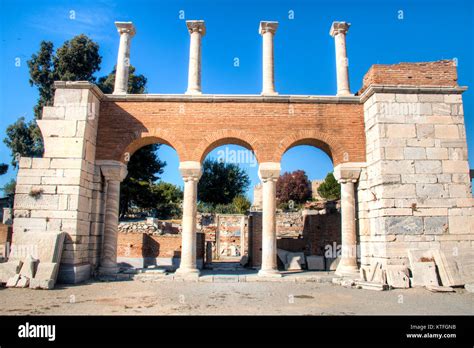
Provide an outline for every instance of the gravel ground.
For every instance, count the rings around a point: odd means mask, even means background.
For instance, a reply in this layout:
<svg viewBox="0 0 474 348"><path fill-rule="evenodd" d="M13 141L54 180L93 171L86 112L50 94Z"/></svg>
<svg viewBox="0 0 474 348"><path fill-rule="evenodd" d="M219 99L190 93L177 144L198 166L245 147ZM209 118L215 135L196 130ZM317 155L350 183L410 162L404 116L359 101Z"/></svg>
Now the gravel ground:
<svg viewBox="0 0 474 348"><path fill-rule="evenodd" d="M424 289L391 290L382 292L357 289L350 289L327 283L290 283L286 282L224 283L162 282L142 282L137 280L117 282L93 282L72 286L58 286L53 290L8 289L2 288L0 292L0 315L79 315L96 314L191 315L249 315L253 314L270 315L359 315L382 314L409 315L417 314L448 315L474 314L474 294L468 293L463 289L456 289L456 293L432 293Z"/></svg>

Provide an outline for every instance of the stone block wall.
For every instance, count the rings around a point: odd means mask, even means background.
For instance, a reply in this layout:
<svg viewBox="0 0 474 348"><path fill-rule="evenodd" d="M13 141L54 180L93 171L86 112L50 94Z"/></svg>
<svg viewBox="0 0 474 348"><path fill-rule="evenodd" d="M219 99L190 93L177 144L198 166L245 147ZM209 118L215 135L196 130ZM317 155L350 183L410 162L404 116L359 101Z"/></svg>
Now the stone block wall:
<svg viewBox="0 0 474 348"><path fill-rule="evenodd" d="M463 109L461 93L464 89L457 87L431 87L389 86L378 87L370 86L363 95L367 154L367 167L363 172L358 186L359 226L363 266L376 260L386 264L403 264L408 262L407 249L443 249L452 254L463 248L473 248L474 234L473 198L472 197ZM455 78L451 68L441 64L433 73L440 74L438 84L450 82ZM417 75L411 69L406 74L415 74L415 80L422 80L427 74L425 70Z"/></svg>
<svg viewBox="0 0 474 348"><path fill-rule="evenodd" d="M73 283L89 278L92 268L96 264L100 252L103 223L103 184L99 169L95 165L95 150L99 108L100 90L88 83L69 83L61 82L56 84L54 106L44 107L42 119L37 121L44 139L45 152L43 158L20 158L14 206L14 243L16 234L25 233L36 233L46 231L62 231L67 233L59 271L58 282Z"/></svg>

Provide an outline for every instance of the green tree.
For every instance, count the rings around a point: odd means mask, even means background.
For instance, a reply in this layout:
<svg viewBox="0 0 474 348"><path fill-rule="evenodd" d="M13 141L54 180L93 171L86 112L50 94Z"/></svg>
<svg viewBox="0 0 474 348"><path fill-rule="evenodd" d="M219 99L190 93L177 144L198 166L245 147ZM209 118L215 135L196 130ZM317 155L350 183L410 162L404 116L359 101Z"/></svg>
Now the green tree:
<svg viewBox="0 0 474 348"><path fill-rule="evenodd" d="M15 123L8 126L6 130L6 137L3 142L10 148L12 157L11 164L16 168L19 156L34 157L38 157L42 155L43 151L43 147L42 140L39 128L37 126L35 121L25 122L24 117L20 117Z"/></svg>
<svg viewBox="0 0 474 348"><path fill-rule="evenodd" d="M141 148L134 153L128 163L128 173L121 185L120 214L121 218L126 215L130 208L135 207L146 209L154 209L158 203L158 198L152 187L155 181L159 180L159 175L163 173L163 169L166 165L166 162L160 161L156 153L161 145L157 144L153 144Z"/></svg>
<svg viewBox="0 0 474 348"><path fill-rule="evenodd" d="M134 66L130 65L129 70L128 93L131 94L141 94L146 93L146 88L147 78L143 75L135 75L135 70L136 70ZM98 82L98 86L104 94L109 94L113 93L116 73L116 66L113 70L109 75L99 78Z"/></svg>
<svg viewBox="0 0 474 348"><path fill-rule="evenodd" d="M336 180L333 174L329 173L326 177L324 181L318 188L318 192L321 196L321 197L325 198L329 200L335 200L340 199L340 185Z"/></svg>
<svg viewBox="0 0 474 348"><path fill-rule="evenodd" d="M159 182L152 187L153 192L158 196L158 201L156 205L156 217L162 219L175 219L181 217L182 213L181 205L183 198L183 191L179 187L174 185L170 183L163 182Z"/></svg>
<svg viewBox="0 0 474 348"><path fill-rule="evenodd" d="M8 165L6 164L0 164L0 175L3 175L7 173L8 169Z"/></svg>
<svg viewBox="0 0 474 348"><path fill-rule="evenodd" d="M244 194L250 184L250 180L248 174L234 163L226 163L218 161L214 159L206 159L203 164L203 173L198 184L198 200L216 205L219 204L230 204L236 196Z"/></svg>
<svg viewBox="0 0 474 348"><path fill-rule="evenodd" d="M251 206L251 202L243 195L239 195L233 198L232 204L235 208L235 211L238 213L243 214L247 212L250 208Z"/></svg>
<svg viewBox="0 0 474 348"><path fill-rule="evenodd" d="M12 207L13 205L13 200L15 192L16 185L16 181L13 179L12 179L6 184L5 184L1 190L2 191L4 196L9 198L9 206Z"/></svg>
<svg viewBox="0 0 474 348"><path fill-rule="evenodd" d="M42 41L38 52L32 56L28 63L30 78L30 84L37 87L39 94L39 98L34 108L35 119L42 119L42 108L53 104L54 92L54 81L58 80L67 81L86 81L95 82L94 74L99 70L102 58L99 54L99 46L85 35L81 34L65 42L55 53L53 43L48 41ZM16 164L16 156L38 157L43 154L43 143L40 131L35 121L26 122L21 118L8 127L5 142L11 151L12 164Z"/></svg>

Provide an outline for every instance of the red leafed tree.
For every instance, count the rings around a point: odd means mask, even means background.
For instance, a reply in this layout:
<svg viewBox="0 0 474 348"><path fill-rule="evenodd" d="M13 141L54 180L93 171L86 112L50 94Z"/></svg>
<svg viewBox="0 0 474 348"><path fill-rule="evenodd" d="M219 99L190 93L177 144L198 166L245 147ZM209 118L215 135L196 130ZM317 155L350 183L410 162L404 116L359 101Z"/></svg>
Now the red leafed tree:
<svg viewBox="0 0 474 348"><path fill-rule="evenodd" d="M279 203L285 203L291 200L297 203L303 203L310 199L311 199L311 184L306 174L303 170L298 170L291 173L287 172L280 176L277 182L276 193L277 199Z"/></svg>

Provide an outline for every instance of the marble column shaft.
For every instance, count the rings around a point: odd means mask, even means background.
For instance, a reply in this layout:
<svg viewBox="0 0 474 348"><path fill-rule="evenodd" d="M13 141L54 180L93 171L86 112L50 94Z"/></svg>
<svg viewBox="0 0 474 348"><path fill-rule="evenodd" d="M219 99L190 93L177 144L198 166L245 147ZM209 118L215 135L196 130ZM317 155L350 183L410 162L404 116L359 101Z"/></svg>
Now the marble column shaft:
<svg viewBox="0 0 474 348"><path fill-rule="evenodd" d="M131 39L135 34L135 28L131 22L114 22L120 35L120 41L117 59L116 72L115 79L114 90L113 94L127 94L128 88L129 71L130 61L130 49Z"/></svg>
<svg viewBox="0 0 474 348"><path fill-rule="evenodd" d="M274 36L278 27L278 22L265 22L260 22L259 32L262 37L262 95L274 95L278 94L275 90L274 65Z"/></svg>
<svg viewBox="0 0 474 348"><path fill-rule="evenodd" d="M200 20L198 21L188 21L186 22L190 36L189 70L188 71L188 86L186 94L202 94L201 83L201 44L202 38L205 34L206 30L204 21Z"/></svg>
<svg viewBox="0 0 474 348"><path fill-rule="evenodd" d="M330 36L334 37L335 43L336 64L337 86L337 95L351 95L349 82L348 65L348 61L346 47L346 35L351 24L344 22L333 22L330 32Z"/></svg>

